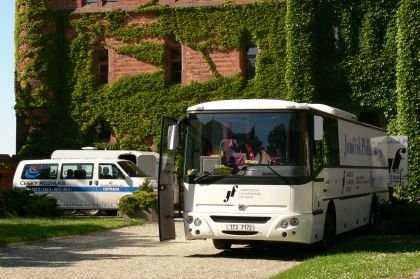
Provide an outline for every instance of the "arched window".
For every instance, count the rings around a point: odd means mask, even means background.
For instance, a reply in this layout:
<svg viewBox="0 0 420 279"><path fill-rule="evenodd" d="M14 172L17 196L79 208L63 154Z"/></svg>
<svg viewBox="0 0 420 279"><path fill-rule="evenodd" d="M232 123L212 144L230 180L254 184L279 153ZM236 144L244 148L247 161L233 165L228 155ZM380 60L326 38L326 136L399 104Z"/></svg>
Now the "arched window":
<svg viewBox="0 0 420 279"><path fill-rule="evenodd" d="M245 75L247 79L251 79L255 77L256 69L256 59L258 52L259 51L257 47L253 46L251 46L246 49L245 58L245 63L246 75Z"/></svg>

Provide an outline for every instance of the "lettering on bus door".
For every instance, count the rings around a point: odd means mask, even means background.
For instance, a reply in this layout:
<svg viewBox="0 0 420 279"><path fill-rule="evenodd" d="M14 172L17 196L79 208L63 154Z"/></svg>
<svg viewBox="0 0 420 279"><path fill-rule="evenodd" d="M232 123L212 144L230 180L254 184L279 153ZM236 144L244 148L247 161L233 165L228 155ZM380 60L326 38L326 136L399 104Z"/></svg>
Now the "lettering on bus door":
<svg viewBox="0 0 420 279"><path fill-rule="evenodd" d="M175 154L176 144L174 144L174 140L177 136L172 133L176 123L174 119L164 117L162 121L161 140L158 183L158 206L159 228L159 233L160 241L175 239L174 205L174 198L175 170Z"/></svg>

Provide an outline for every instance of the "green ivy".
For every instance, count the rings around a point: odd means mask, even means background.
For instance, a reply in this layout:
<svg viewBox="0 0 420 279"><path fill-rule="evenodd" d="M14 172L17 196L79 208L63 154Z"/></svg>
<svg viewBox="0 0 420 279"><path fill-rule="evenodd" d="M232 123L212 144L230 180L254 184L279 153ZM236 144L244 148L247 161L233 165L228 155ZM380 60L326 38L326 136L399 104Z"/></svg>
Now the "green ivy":
<svg viewBox="0 0 420 279"><path fill-rule="evenodd" d="M396 104L397 108L397 120L396 129L399 134L409 135L409 173L410 185L402 189L402 196L410 201L420 196L420 105L420 38L419 34L420 26L420 0L401 0L397 16L397 23L398 29L396 37L398 49L397 72L397 100Z"/></svg>
<svg viewBox="0 0 420 279"><path fill-rule="evenodd" d="M31 132L19 154L46 157L56 148L75 148L95 144L100 147L148 150L150 139L157 147L160 136L160 122L163 115L182 117L187 107L203 101L240 98L272 98L325 103L357 114L363 111L382 113L389 122L388 130L395 134L407 134L410 138L410 187L406 188L408 197L419 195L420 143L419 94L419 0L364 0L360 1L342 0L296 0L280 1L270 0L244 5L227 4L216 6L174 8L150 3L131 11L116 10L108 13L94 13L65 16L48 10L42 1L16 0L18 7L16 21L16 63L19 67L16 82L16 113L26 119L26 124L31 127ZM163 42L166 38L200 52L213 75L213 79L206 82L176 85L167 82L165 73L166 49ZM102 45L108 47L106 38L118 39L123 45L113 48L116 52L156 66L161 70L123 77L109 85L97 85L94 76L95 46ZM249 81L240 76L222 77L210 55L214 51L240 50L254 45L258 47L256 76ZM95 130L98 121L103 121L111 126L118 140L118 144L96 143ZM25 112L40 108L48 117L26 117ZM141 17L152 19L150 23L139 26L130 22ZM65 30L75 30L75 37L65 37ZM38 80L39 86L32 89L30 80Z"/></svg>
<svg viewBox="0 0 420 279"><path fill-rule="evenodd" d="M146 62L147 63L157 65L163 68L165 66L166 58L165 52L165 48L163 44L158 44L145 41L135 45L130 45L119 47L115 49L118 53L136 58L137 60Z"/></svg>

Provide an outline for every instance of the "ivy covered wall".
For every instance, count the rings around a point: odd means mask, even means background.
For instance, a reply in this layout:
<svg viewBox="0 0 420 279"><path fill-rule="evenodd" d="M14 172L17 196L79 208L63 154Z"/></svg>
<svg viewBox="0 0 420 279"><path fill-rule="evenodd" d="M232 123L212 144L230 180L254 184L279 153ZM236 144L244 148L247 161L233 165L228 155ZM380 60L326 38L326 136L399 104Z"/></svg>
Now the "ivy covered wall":
<svg viewBox="0 0 420 279"><path fill-rule="evenodd" d="M306 102L318 102L328 104L358 114L362 112L379 113L386 118L390 133L408 134L410 138L410 177L409 198L419 194L420 145L419 96L419 0L366 0L358 1L320 0L261 1L257 4L172 8L156 5L148 5L132 11L117 10L109 13L92 13L66 16L47 10L41 1L17 0L16 45L17 82L16 87L16 114L24 118L29 135L18 152L23 155L45 157L57 148L76 148L95 144L95 126L100 120L110 124L119 142L107 148L148 149L159 143L160 121L163 114L181 118L188 106L202 101L239 98L275 98ZM207 82L175 85L166 82L166 56L165 39L169 39L200 52L211 70L213 78ZM123 77L109 85L96 85L94 74L95 47L99 45L106 45L119 53L156 66L160 71ZM226 77L220 74L211 57L211 52L237 50L255 44L259 49L255 79L247 80L240 76ZM128 24L132 18L151 15L155 20L143 25ZM110 39L125 42L125 46L117 47L106 44Z"/></svg>

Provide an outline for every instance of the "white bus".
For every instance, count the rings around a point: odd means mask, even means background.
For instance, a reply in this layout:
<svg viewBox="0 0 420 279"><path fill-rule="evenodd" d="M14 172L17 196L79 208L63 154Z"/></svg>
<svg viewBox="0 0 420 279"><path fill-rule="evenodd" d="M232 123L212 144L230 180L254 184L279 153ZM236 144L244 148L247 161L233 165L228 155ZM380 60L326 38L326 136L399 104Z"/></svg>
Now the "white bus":
<svg viewBox="0 0 420 279"><path fill-rule="evenodd" d="M56 199L60 208L67 210L81 210L87 214L91 215L95 215L103 211L116 211L119 209L118 204L122 196L128 195L139 188L145 182L147 175L138 169L136 165L129 160L107 159L47 159L45 160L25 160L20 162L16 170L13 182L13 188L17 190L24 189L30 190L39 195L47 195ZM153 187L157 189L156 180L151 182Z"/></svg>
<svg viewBox="0 0 420 279"><path fill-rule="evenodd" d="M309 244L322 241L327 245L338 234L363 226L374 223L378 205L389 200L389 187L393 186L389 173L399 176L399 185L406 183L407 137L389 138L383 129L359 122L353 114L325 105L296 103L286 100L229 100L204 103L187 108L188 117L177 124L165 118L162 129L161 163L159 181L159 225L161 241L175 238L170 192L179 125L184 124L187 128L184 161L183 194L184 199L183 218L186 239L212 239L215 247L219 249L229 249L232 244L260 241L289 242ZM397 146L394 165L390 162L388 148L392 142Z"/></svg>

